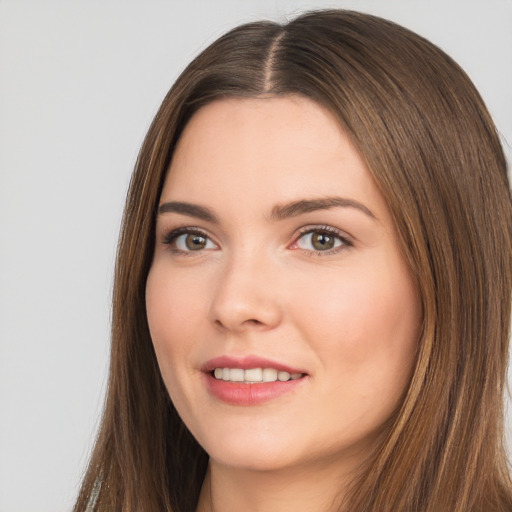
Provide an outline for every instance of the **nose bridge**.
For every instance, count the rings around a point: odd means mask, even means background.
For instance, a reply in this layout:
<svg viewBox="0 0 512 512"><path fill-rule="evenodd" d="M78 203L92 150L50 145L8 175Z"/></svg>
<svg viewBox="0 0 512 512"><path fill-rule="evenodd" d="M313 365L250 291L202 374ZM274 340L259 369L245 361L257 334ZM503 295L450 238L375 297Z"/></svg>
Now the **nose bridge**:
<svg viewBox="0 0 512 512"><path fill-rule="evenodd" d="M281 321L281 311L275 287L276 281L273 277L275 273L275 261L260 248L247 246L234 249L222 262L222 268L219 272L212 299L210 311L211 318L215 323L233 331L254 328L273 328Z"/></svg>

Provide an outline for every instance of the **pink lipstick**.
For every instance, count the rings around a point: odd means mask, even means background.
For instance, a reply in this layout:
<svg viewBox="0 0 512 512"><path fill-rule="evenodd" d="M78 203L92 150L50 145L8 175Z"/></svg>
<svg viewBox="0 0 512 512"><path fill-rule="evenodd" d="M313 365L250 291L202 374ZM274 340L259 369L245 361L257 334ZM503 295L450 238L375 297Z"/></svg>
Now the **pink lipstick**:
<svg viewBox="0 0 512 512"><path fill-rule="evenodd" d="M233 405L258 405L293 391L306 380L307 374L304 370L266 359L255 356L248 356L240 358L225 356L221 356L208 361L201 369L204 373L207 388L212 395L223 402Z"/></svg>

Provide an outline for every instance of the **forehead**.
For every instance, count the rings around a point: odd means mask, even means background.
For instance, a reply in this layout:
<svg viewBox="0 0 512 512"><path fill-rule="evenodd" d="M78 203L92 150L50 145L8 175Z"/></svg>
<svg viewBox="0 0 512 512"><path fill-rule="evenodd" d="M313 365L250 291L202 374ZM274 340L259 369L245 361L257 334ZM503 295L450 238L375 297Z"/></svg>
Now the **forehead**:
<svg viewBox="0 0 512 512"><path fill-rule="evenodd" d="M186 165L194 165L199 160L207 156L211 161L212 166L224 158L253 163L255 165L264 160L269 164L278 159L283 163L284 157L296 167L299 160L307 155L311 158L322 160L331 156L338 148L337 157L342 157L348 153L350 143L329 111L311 100L300 96L287 96L244 99L232 98L219 100L205 106L194 114L184 129L174 154L172 165L173 169Z"/></svg>
<svg viewBox="0 0 512 512"><path fill-rule="evenodd" d="M362 201L371 201L374 210L386 207L361 157L330 112L312 100L299 96L248 99L222 99L202 107L191 119L185 128L176 148L164 186L163 199L211 202L230 194L235 195L242 206L263 205L308 197L323 197L335 194Z"/></svg>

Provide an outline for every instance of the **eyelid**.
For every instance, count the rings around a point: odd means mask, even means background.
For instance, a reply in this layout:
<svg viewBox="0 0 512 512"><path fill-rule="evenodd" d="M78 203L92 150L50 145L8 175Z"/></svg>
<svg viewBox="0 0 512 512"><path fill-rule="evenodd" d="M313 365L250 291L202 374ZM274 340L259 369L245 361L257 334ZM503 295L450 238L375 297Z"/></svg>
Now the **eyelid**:
<svg viewBox="0 0 512 512"><path fill-rule="evenodd" d="M332 226L326 225L308 225L299 229L297 233L294 235L292 243L288 246L290 249L299 250L312 254L318 255L319 256L333 254L354 246L353 238L345 232ZM314 232L326 233L339 239L342 243L342 245L328 250L322 251L311 249L304 249L296 246L299 240L306 235Z"/></svg>
<svg viewBox="0 0 512 512"><path fill-rule="evenodd" d="M218 243L209 235L207 231L196 226L182 226L165 232L162 238L162 243L169 246L172 252L176 254L191 256L195 255L196 256L204 252L213 249L206 249L195 251L192 250L188 251L184 251L173 246L173 244L181 235L199 235L207 239L217 247L215 248L219 248Z"/></svg>

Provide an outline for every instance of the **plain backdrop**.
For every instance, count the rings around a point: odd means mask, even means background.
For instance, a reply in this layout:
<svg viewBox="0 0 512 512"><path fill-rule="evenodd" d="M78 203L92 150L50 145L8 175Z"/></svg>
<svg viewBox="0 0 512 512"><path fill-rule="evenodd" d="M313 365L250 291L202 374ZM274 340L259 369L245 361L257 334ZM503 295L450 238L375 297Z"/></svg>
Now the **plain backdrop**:
<svg viewBox="0 0 512 512"><path fill-rule="evenodd" d="M116 240L128 181L141 141L163 96L184 66L204 47L222 33L239 23L265 18L284 21L302 11L322 7L345 7L372 13L397 21L432 40L456 59L472 77L493 114L510 159L512 138L512 4L510 0L452 1L413 0L297 1L244 0L132 1L48 1L0 0L0 512L61 512L70 510L92 445L102 405L108 367L110 303Z"/></svg>

